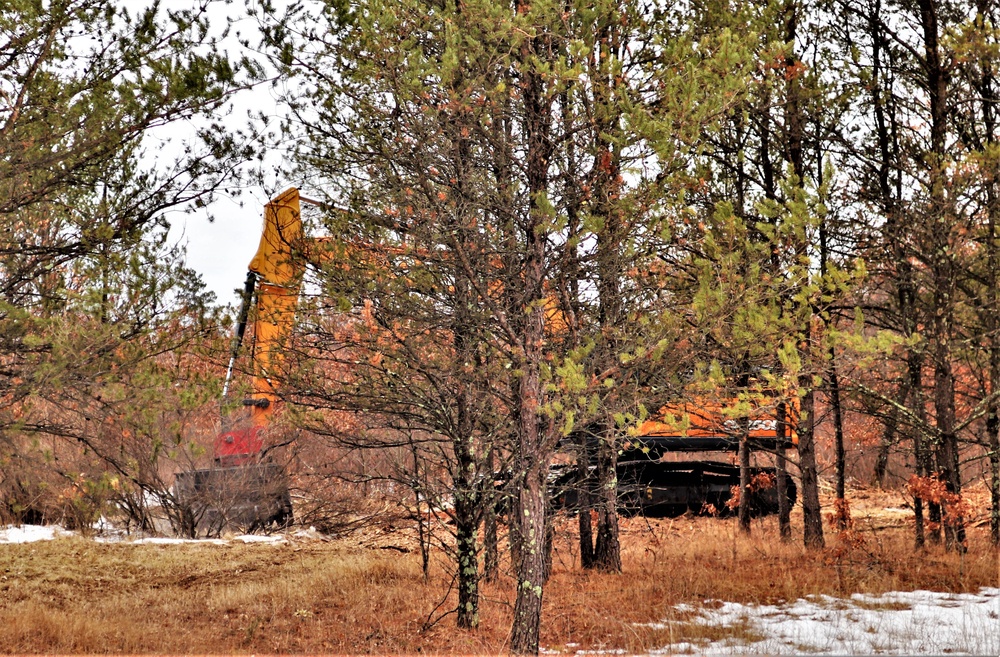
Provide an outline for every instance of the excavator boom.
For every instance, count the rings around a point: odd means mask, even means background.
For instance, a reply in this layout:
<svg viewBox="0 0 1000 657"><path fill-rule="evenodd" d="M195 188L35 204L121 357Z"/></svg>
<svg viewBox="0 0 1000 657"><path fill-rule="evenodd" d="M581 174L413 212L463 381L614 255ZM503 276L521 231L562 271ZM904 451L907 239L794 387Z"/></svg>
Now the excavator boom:
<svg viewBox="0 0 1000 657"><path fill-rule="evenodd" d="M252 305L256 306L253 316L253 335L251 395L242 402L249 410L249 422L222 432L215 442L214 453L216 462L223 466L241 466L255 461L264 447L263 434L270 422L278 401L276 384L281 365L280 349L294 321L304 266L299 250L304 244L299 192L292 187L265 204L263 230L257 251L251 261L243 293L240 313L223 391L223 399L227 398L236 361L241 349Z"/></svg>

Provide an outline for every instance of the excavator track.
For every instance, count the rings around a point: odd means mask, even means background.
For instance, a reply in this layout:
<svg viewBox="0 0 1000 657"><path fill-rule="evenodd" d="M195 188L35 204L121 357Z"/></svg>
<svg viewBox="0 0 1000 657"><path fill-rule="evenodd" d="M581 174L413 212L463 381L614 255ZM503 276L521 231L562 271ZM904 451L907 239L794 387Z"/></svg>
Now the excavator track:
<svg viewBox="0 0 1000 657"><path fill-rule="evenodd" d="M212 468L181 472L175 476L175 493L189 508L198 534L211 536L220 534L226 528L249 532L272 527L282 528L289 525L292 520L292 507L287 480L283 470L279 465L271 463Z"/></svg>

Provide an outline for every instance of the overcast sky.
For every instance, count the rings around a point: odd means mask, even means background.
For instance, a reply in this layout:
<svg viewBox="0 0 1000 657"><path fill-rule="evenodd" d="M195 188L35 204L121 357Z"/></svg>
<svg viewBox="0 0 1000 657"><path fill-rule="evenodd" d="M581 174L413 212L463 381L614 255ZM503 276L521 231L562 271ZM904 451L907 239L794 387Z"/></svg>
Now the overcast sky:
<svg viewBox="0 0 1000 657"><path fill-rule="evenodd" d="M246 190L242 196L243 208L233 198L221 197L208 208L189 215L181 215L174 219L172 237L187 245L187 264L200 274L209 289L215 292L218 302L235 304L239 301L235 289L242 288L249 263L259 242L262 224L262 209L267 197L262 190ZM210 213L216 217L211 224L208 219Z"/></svg>

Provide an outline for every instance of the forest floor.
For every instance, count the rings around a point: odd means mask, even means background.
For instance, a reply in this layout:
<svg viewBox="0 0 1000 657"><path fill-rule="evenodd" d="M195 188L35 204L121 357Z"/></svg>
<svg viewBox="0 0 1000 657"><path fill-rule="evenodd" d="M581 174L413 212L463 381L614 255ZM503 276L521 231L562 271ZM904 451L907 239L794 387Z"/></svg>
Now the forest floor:
<svg viewBox="0 0 1000 657"><path fill-rule="evenodd" d="M775 518L755 519L750 537L740 535L732 518L622 519L623 574L603 574L579 570L574 518L559 519L552 578L545 592L542 637L545 653L675 653L814 652L997 653L1000 638L1000 577L997 551L989 547L984 504L969 491L978 514L970 523L968 552L961 556L934 545L915 553L912 544L912 514L900 492L851 491L854 530L841 536L827 528L827 547L818 553L778 541ZM374 525L337 539L306 531L248 543L238 539L198 543L107 541L62 534L54 540L0 544L0 653L286 653L503 654L510 626L513 584L508 574L483 586L479 629L456 630L453 615L441 616L455 603L445 555L436 549L425 580L415 537L397 524ZM7 531L8 540L28 539L27 528ZM794 534L801 538L801 516L793 513Z"/></svg>

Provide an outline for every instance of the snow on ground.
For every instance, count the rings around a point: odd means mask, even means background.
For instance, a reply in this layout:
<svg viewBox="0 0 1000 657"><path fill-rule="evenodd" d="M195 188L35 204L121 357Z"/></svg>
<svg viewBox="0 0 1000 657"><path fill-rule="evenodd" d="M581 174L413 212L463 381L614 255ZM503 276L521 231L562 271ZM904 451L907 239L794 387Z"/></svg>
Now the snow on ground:
<svg viewBox="0 0 1000 657"><path fill-rule="evenodd" d="M1000 588L982 588L978 594L956 594L926 591L892 592L877 596L860 594L844 599L821 595L777 605L747 605L729 602L715 602L707 607L677 606L678 611L695 614L689 621L711 628L739 628L728 638L700 643L675 643L653 652L660 654L728 655L733 654L822 654L845 655L872 654L951 654L1000 655Z"/></svg>
<svg viewBox="0 0 1000 657"><path fill-rule="evenodd" d="M265 535L247 534L245 535L235 536L234 540L243 542L244 543L264 543L273 544L286 542L287 539L281 535Z"/></svg>
<svg viewBox="0 0 1000 657"><path fill-rule="evenodd" d="M74 533L57 526L48 526L28 525L16 526L8 525L0 529L0 543L28 543L38 541L54 539L58 537L70 536Z"/></svg>
<svg viewBox="0 0 1000 657"><path fill-rule="evenodd" d="M103 518L93 525L96 533L93 540L104 543L120 543L161 545L192 544L226 545L233 542L276 545L288 542L289 538L282 534L268 535L245 534L228 538L194 539L144 536L130 537L122 530ZM27 543L44 540L77 536L77 532L69 531L56 525L42 526L28 524L19 526L8 525L0 528L0 544ZM324 536L312 527L308 529L296 531L291 537L300 540L325 540Z"/></svg>

